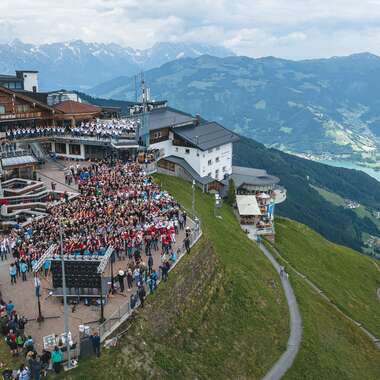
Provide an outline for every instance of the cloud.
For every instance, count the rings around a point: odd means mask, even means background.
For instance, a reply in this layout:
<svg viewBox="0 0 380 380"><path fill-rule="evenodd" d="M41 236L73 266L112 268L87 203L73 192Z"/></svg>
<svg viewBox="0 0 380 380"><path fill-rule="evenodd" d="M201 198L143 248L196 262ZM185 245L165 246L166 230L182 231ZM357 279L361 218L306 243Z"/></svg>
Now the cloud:
<svg viewBox="0 0 380 380"><path fill-rule="evenodd" d="M40 44L66 40L78 39L100 42L113 42L137 48L145 48L161 41L177 41L198 42L222 45L233 49L236 53L255 56L272 55L294 58L302 58L344 54L366 50L380 54L380 47L378 42L380 23L380 0L372 0L275 0L177 0L62 0L58 2L49 0L0 0L0 42L5 42L17 38L27 42Z"/></svg>

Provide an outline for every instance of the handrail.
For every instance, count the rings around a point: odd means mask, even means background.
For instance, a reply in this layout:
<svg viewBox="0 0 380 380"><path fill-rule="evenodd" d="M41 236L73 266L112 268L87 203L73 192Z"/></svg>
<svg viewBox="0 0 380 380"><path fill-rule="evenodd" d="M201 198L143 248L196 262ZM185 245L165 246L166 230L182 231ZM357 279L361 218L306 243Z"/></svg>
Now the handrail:
<svg viewBox="0 0 380 380"><path fill-rule="evenodd" d="M139 299L133 308L129 301L120 306L99 326L99 334L102 342L109 336L123 323L132 316L133 313L140 305ZM190 236L190 247L194 246L195 243L199 240L202 235L202 231L200 227L200 220L194 222L194 229ZM186 255L185 242L183 242L180 251L180 253L177 259L170 268L169 271L173 270L180 260ZM157 287L161 281L160 277L157 282ZM147 290L147 295L151 294L149 288Z"/></svg>

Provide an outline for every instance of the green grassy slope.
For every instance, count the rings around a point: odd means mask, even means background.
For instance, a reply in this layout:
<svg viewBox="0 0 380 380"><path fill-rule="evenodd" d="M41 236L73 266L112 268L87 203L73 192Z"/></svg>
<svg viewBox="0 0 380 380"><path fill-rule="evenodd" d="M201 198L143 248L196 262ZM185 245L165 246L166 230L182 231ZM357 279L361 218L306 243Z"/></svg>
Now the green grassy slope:
<svg viewBox="0 0 380 380"><path fill-rule="evenodd" d="M312 379L358 379L367 380L378 379L380 375L380 352L369 338L353 323L346 318L320 295L288 266L287 270L300 308L303 326L303 332L300 350L293 365L284 377L285 380ZM379 285L380 275L372 270L375 268L371 260L345 247L337 246L303 225L290 220L278 218L276 222L276 247L282 258L278 257L269 244L268 248L273 251L274 255L284 266L288 265L283 258L299 271L303 273L320 288L324 290L326 295L342 310L347 314L346 306L350 308L351 316L358 319L362 317L377 332L380 303L373 302L373 289ZM360 304L364 310L360 310ZM367 298L371 301L366 303Z"/></svg>
<svg viewBox="0 0 380 380"><path fill-rule="evenodd" d="M380 286L380 273L376 268L371 259L360 255L356 252L348 248L331 243L306 226L286 219L278 219L276 226L277 236L276 245L283 256L299 271L304 274L320 288L325 291L326 295L344 312L356 320L363 323L365 327L377 336L380 336L380 303L375 292Z"/></svg>
<svg viewBox="0 0 380 380"><path fill-rule="evenodd" d="M303 322L303 335L300 350L292 366L284 376L284 380L344 380L374 380L380 378L380 352L362 331L346 319L336 310L318 295L299 277L290 272L291 282L298 301Z"/></svg>
<svg viewBox="0 0 380 380"><path fill-rule="evenodd" d="M5 341L5 338L2 336L0 336L0 363L4 364L3 365L3 369L8 367L12 369L16 369L19 368L20 364L24 363L24 359L22 355L14 357L11 355L9 347ZM0 370L1 374L2 370Z"/></svg>
<svg viewBox="0 0 380 380"><path fill-rule="evenodd" d="M161 378L178 379L235 378L260 379L285 350L288 337L288 311L278 276L269 263L254 244L243 233L230 208L226 205L221 209L222 221L213 216L213 197L196 191L196 209L202 220L204 235L200 244L186 257L179 264L171 275L167 284L162 285L143 310L139 310L126 335L121 341L119 348L106 351L100 359L84 361L77 370L71 372L68 378L83 379L104 379L105 374L110 378ZM187 208L191 206L191 187L189 183L173 177L158 176L157 180Z"/></svg>
<svg viewBox="0 0 380 380"><path fill-rule="evenodd" d="M311 187L315 189L321 196L331 203L337 206L343 206L345 205L344 198L339 195L335 193L319 187L311 185ZM367 206L360 205L358 208L354 209L351 210L356 213L358 217L362 218L362 219L366 218L370 219L380 230L380 219L377 219L373 214L373 213L370 208L366 207Z"/></svg>

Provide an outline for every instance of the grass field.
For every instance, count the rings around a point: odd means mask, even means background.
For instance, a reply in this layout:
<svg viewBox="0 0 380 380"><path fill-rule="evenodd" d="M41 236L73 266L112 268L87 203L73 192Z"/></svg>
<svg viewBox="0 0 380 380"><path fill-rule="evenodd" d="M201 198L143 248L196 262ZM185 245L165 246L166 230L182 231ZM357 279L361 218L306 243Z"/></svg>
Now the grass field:
<svg viewBox="0 0 380 380"><path fill-rule="evenodd" d="M299 380L303 379L314 380L344 380L374 380L380 378L380 352L361 330L346 319L336 310L318 295L299 277L290 273L291 282L298 301L303 322L303 335L300 350L293 365L284 376L284 380Z"/></svg>
<svg viewBox="0 0 380 380"><path fill-rule="evenodd" d="M348 248L331 243L315 232L304 225L284 219L278 219L276 225L277 236L276 245L283 256L299 271L303 273L320 288L324 290L327 296L333 300L336 305L348 315L362 323L370 331L377 336L380 336L380 304L376 292L380 285L380 274L371 259Z"/></svg>
<svg viewBox="0 0 380 380"><path fill-rule="evenodd" d="M214 197L196 191L196 210L201 219L204 233L202 240L192 252L181 261L169 279L147 303L146 307L138 313L118 348L103 353L100 359L83 361L78 369L71 372L68 378L83 379L126 378L143 379L150 378L181 379L229 379L233 378L250 379L260 379L285 350L288 337L288 312L282 289L277 274L255 245L246 237L229 207L224 205L221 210L222 220L216 219L213 214ZM157 176L156 180L187 208L191 208L191 187L189 183L173 177Z"/></svg>
<svg viewBox="0 0 380 380"><path fill-rule="evenodd" d="M290 273L290 278L300 309L303 325L303 332L300 350L293 365L283 378L287 380L310 379L360 379L367 380L378 379L380 375L380 352L369 338L354 324L348 320L309 286L309 285L289 267L285 269ZM340 309L345 311L345 305L353 306L353 312L352 316L358 318L358 303L365 304L366 297L373 298L371 290L377 286L380 276L373 270L374 266L371 260L350 249L332 244L307 227L294 221L278 218L276 222L276 247L283 258L322 289L329 289L326 294ZM378 304L372 302L365 309L373 308L364 314L371 327L378 328ZM359 270L368 271L370 280L357 287L366 277L366 273L355 273ZM287 263L274 254L286 268ZM320 277L317 270L324 272L324 276ZM341 297L346 288L346 299ZM266 244L269 249L273 251L270 244ZM342 301L343 305L338 302Z"/></svg>
<svg viewBox="0 0 380 380"><path fill-rule="evenodd" d="M328 201L334 205L339 206L343 206L345 205L344 198L337 194L316 186L310 185L313 188L318 191L321 196L322 196ZM354 212L361 218L363 218L368 217L379 229L380 227L380 219L377 219L368 208L362 205L361 205L357 208L351 210ZM363 235L363 239L365 240L364 237Z"/></svg>
<svg viewBox="0 0 380 380"><path fill-rule="evenodd" d="M315 190L328 201L337 206L344 206L345 204L344 199L339 195L335 193L329 191L325 189L313 185L309 185Z"/></svg>
<svg viewBox="0 0 380 380"><path fill-rule="evenodd" d="M8 367L12 369L17 368L18 368L18 366L24 362L23 359L23 354L18 355L20 356L12 357L9 347L7 344L4 337L0 336L0 361L4 366L4 368ZM0 375L2 371L0 368Z"/></svg>

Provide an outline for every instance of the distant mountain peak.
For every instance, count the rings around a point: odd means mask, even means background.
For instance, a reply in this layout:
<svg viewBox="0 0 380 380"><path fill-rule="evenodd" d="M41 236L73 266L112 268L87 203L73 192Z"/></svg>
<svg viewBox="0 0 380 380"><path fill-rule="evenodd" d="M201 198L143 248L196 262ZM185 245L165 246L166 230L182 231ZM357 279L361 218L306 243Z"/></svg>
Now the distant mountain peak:
<svg viewBox="0 0 380 380"><path fill-rule="evenodd" d="M376 60L380 59L380 57L378 55L368 52L361 52L359 53L352 54L348 57L364 59L376 59Z"/></svg>
<svg viewBox="0 0 380 380"><path fill-rule="evenodd" d="M219 46L213 46L183 42L159 42L147 49L136 49L112 43L85 42L79 39L41 44L39 45L27 44L16 38L7 44L0 44L0 74L12 74L21 67L38 70L40 74L40 86L43 90L61 88L85 89L119 76L131 76L145 70L160 66L170 61L188 57L197 57L203 54L209 54L219 56L226 56L234 54L227 49Z"/></svg>

